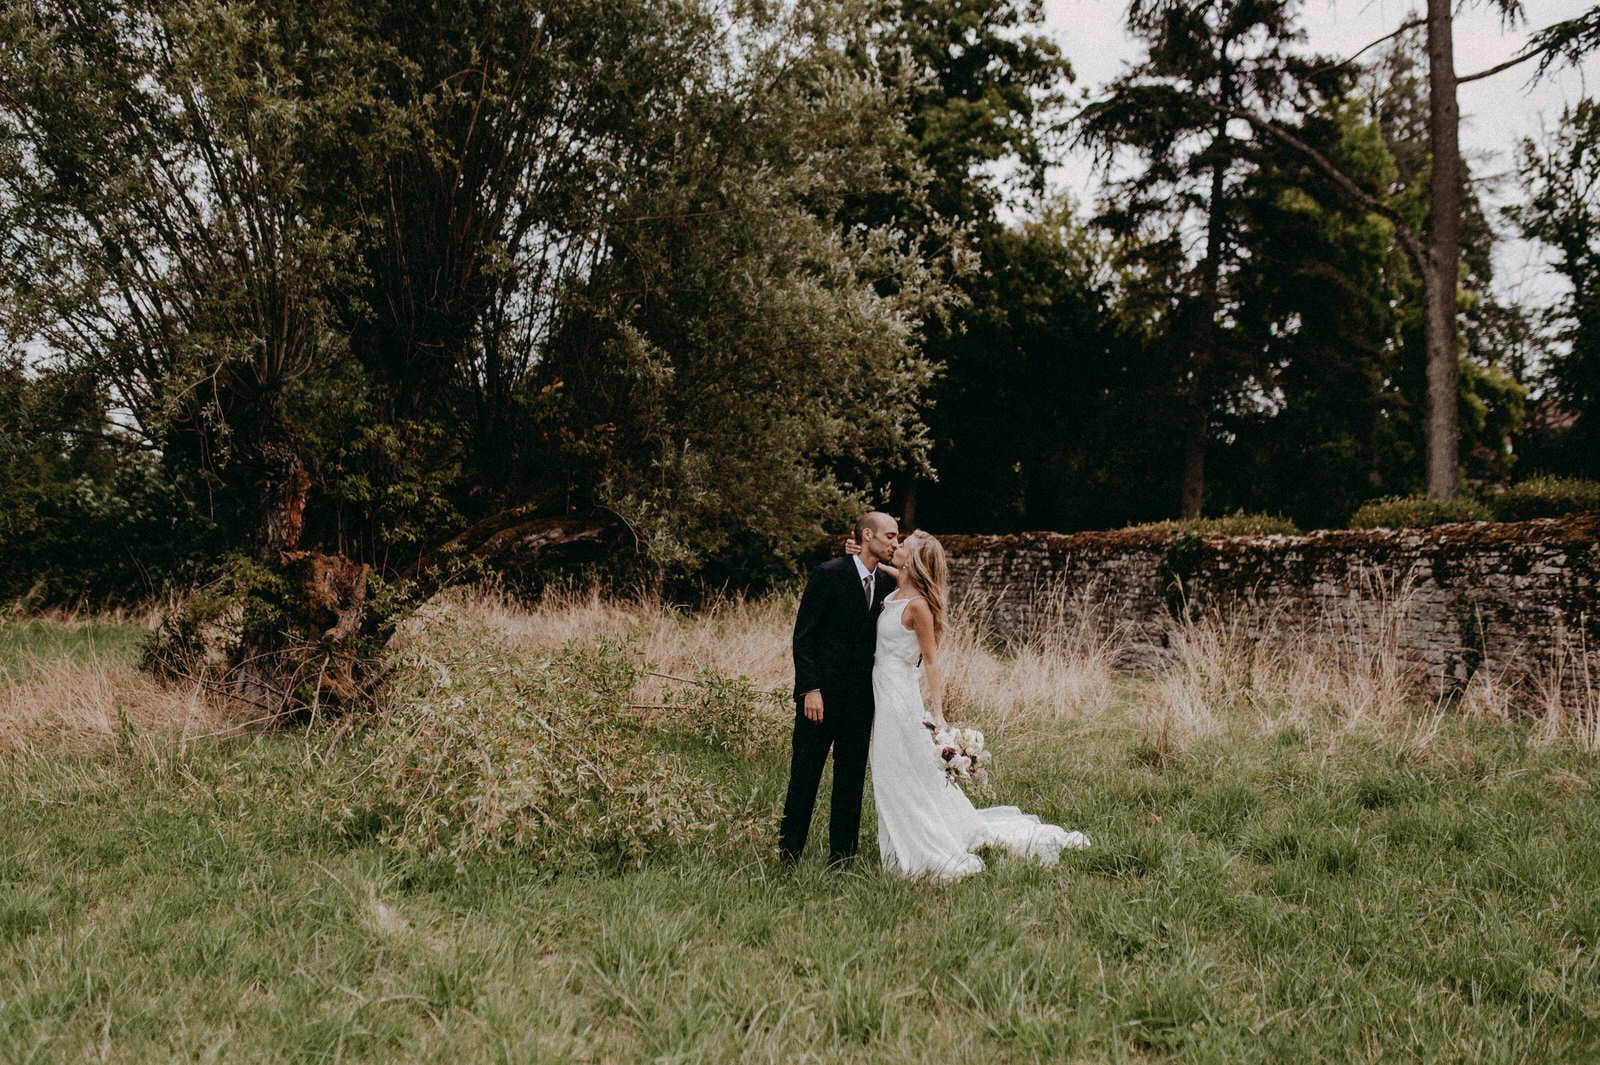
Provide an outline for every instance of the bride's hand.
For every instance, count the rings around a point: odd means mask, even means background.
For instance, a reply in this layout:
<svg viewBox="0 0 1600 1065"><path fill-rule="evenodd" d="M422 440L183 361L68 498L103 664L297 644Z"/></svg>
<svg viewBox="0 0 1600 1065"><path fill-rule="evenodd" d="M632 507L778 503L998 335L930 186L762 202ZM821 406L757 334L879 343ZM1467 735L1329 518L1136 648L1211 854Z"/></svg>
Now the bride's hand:
<svg viewBox="0 0 1600 1065"><path fill-rule="evenodd" d="M861 545L853 536L847 539L844 549L847 555L859 555L861 552Z"/></svg>

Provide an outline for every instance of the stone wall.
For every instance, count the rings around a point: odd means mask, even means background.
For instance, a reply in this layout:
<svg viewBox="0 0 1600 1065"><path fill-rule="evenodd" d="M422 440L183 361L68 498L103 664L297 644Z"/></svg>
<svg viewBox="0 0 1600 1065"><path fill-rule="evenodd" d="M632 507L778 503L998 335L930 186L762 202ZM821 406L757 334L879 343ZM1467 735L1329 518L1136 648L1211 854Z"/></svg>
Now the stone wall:
<svg viewBox="0 0 1600 1065"><path fill-rule="evenodd" d="M995 632L1014 636L1039 623L1065 599L1104 606L1104 619L1118 627L1125 666L1151 668L1164 656L1175 617L1217 611L1245 617L1254 635L1280 625L1391 632L1400 648L1441 688L1458 687L1481 667L1500 675L1548 677L1558 659L1565 663L1564 684L1600 689L1600 514L1516 523L1461 523L1426 529L1317 532L1310 535L1203 539L1137 530L1087 533L941 537L949 552L955 596L977 603Z"/></svg>

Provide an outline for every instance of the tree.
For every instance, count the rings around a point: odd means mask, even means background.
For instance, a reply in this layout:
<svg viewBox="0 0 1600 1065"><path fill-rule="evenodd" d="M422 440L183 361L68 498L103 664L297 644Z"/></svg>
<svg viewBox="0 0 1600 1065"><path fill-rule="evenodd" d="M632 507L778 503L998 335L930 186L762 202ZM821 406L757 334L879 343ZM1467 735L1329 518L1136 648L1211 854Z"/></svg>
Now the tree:
<svg viewBox="0 0 1600 1065"><path fill-rule="evenodd" d="M1300 156L1280 150L1263 154L1241 190L1239 241L1244 255L1237 282L1239 342L1258 354L1253 389L1259 399L1222 413L1230 458L1215 490L1221 506L1287 513L1305 527L1326 527L1343 521L1366 497L1403 489L1413 457L1410 414L1402 387L1401 310L1416 283L1386 221L1346 201L1321 202L1304 191L1310 174ZM1397 167L1376 124L1364 119L1358 101L1335 100L1301 117L1295 134L1376 184L1390 184Z"/></svg>
<svg viewBox="0 0 1600 1065"><path fill-rule="evenodd" d="M967 359L973 348L964 336L990 314L1005 316L1011 303L1027 303L1034 295L987 283L988 264L1009 255L999 213L1002 206L1040 197L1071 69L1055 42L1034 31L1044 17L1041 0L880 0L874 5L871 26L855 54L885 82L895 86L907 142L903 188L915 192L858 198L845 214L873 224L899 226L915 239L924 257L952 280L959 293L949 312L924 322L925 351L939 372L937 396L926 412L933 470L941 470L960 453L970 454L976 431L971 411L983 404L994 382L991 358ZM930 500L935 521L943 513L971 514L960 500L962 489L924 466L897 463L888 470L888 497L909 527L918 523L920 502Z"/></svg>
<svg viewBox="0 0 1600 1065"><path fill-rule="evenodd" d="M1503 371L1515 361L1504 348L1519 309L1502 304L1493 293L1493 252L1497 236L1483 207L1479 185L1466 159L1460 165L1459 260L1454 308L1460 335L1456 346L1459 371L1457 390L1458 464L1466 478L1477 485L1505 481L1514 457L1506 443L1520 425L1525 375L1506 377ZM1413 30L1396 37L1363 79L1368 108L1396 165L1385 180L1375 182L1347 166L1369 188L1378 189L1419 232L1426 232L1431 202L1430 92L1426 80L1429 65L1424 41ZM1393 429L1396 444L1418 456L1427 455L1427 378L1429 361L1423 282L1411 260L1395 264L1398 283L1393 292L1398 350L1389 372L1402 394ZM1419 462L1415 469L1393 468L1383 492L1409 492L1426 489L1426 468ZM1304 178L1309 187L1319 187L1314 172Z"/></svg>
<svg viewBox="0 0 1600 1065"><path fill-rule="evenodd" d="M378 387L377 414L399 426L438 424L450 451L440 459L466 465L465 478L503 504L510 494L538 494L546 487L528 483L515 426L524 413L520 393L552 336L565 291L591 271L604 253L608 231L644 157L663 130L671 134L686 82L703 74L706 55L725 28L688 4L582 2L555 6L528 0L476 0L464 5L380 4L374 11L375 33L402 58L384 67L386 104L405 120L383 152L351 155L360 174L348 211L381 219L362 249L366 284L344 310L354 356Z"/></svg>
<svg viewBox="0 0 1600 1065"><path fill-rule="evenodd" d="M274 569L299 550L310 480L288 405L292 388L314 370L332 348L333 292L350 281L362 221L329 212L325 188L338 175L316 167L372 122L371 55L352 31L349 10L288 0L263 0L248 7L152 0L89 4L62 0L48 3L6 3L0 15L15 52L0 73L0 135L6 148L0 179L0 211L14 243L4 263L15 332L41 339L57 363L87 374L129 412L149 443L174 458L186 455L217 466L243 495L240 510L255 561ZM279 686L270 664L282 640L277 633L251 627L238 653L237 692L251 703L272 702Z"/></svg>
<svg viewBox="0 0 1600 1065"><path fill-rule="evenodd" d="M1057 45L1046 36L1027 31L1043 22L1043 3L1035 0L877 0L869 43L874 67L886 83L902 85L901 105L917 162L932 175L919 208L905 202L888 206L905 221L953 220L992 230L996 208L1005 198L1006 188L996 164L1014 164L1014 183L1038 196L1043 190L1055 113L1064 103L1063 91L1073 72Z"/></svg>
<svg viewBox="0 0 1600 1065"><path fill-rule="evenodd" d="M1459 143L1459 110L1456 93L1460 84L1491 76L1538 58L1541 72L1560 60L1573 61L1600 43L1600 15L1593 11L1553 25L1533 35L1528 46L1517 56L1490 69L1467 75L1456 74L1453 55L1453 5L1447 0L1429 0L1426 19L1429 87L1429 211L1425 228L1417 229L1400 211L1259 111L1238 108L1231 113L1250 123L1261 136L1272 138L1304 154L1335 187L1395 223L1397 236L1423 278L1423 308L1427 362L1426 481L1430 496L1451 499L1459 492L1461 443L1459 414L1460 386L1456 288L1460 259L1463 175ZM1494 0L1495 6L1508 21L1521 16L1520 0ZM1419 25L1411 20L1389 37L1396 36Z"/></svg>
<svg viewBox="0 0 1600 1065"><path fill-rule="evenodd" d="M892 224L862 221L858 205L869 194L884 202L917 200L916 164L900 131L901 98L827 43L828 26L813 38L793 25L722 46L745 58L707 51L698 91L635 157L599 262L574 297L532 385L559 398L555 424L587 443L552 457L593 502L625 521L661 574L714 580L765 578L792 570L792 561L884 487L885 471L925 468L928 441L920 417L921 396L933 369L917 344L924 322L940 313L952 294L945 277L924 261L915 239Z"/></svg>
<svg viewBox="0 0 1600 1065"><path fill-rule="evenodd" d="M1163 511L1171 486L1150 476L1163 438L1165 408L1150 401L1151 376L1164 370L1146 345L1136 343L1119 324L1108 251L1065 202L1057 202L1039 218L999 230L983 239L985 269L965 285L971 301L957 313L962 327L939 344L947 371L932 388L938 481L923 487L918 515L930 526L977 532L1096 528Z"/></svg>
<svg viewBox="0 0 1600 1065"><path fill-rule="evenodd" d="M1551 369L1555 398L1572 418L1566 448L1566 471L1592 477L1600 476L1600 103L1587 98L1564 110L1559 123L1541 145L1529 138L1522 143L1518 158L1518 176L1529 192L1528 202L1510 207L1506 213L1525 239L1539 241L1555 251L1555 266L1570 288L1555 309L1557 321L1556 337L1566 349L1553 357Z"/></svg>
<svg viewBox="0 0 1600 1065"><path fill-rule="evenodd" d="M1288 51L1301 36L1292 23L1290 0L1217 0L1196 4L1164 0L1135 0L1128 9L1128 27L1146 46L1146 57L1079 115L1079 138L1109 160L1118 149L1132 149L1144 163L1140 173L1114 190L1101 221L1121 238L1141 270L1162 269L1162 284L1174 294L1164 313L1171 343L1181 360L1173 368L1182 454L1181 516L1199 516L1206 497L1206 456L1218 408L1251 374L1247 358L1230 339L1232 277L1238 266L1236 220L1240 178L1251 151L1229 128L1237 112L1274 113L1286 100L1338 84L1339 74ZM1185 251L1191 240L1201 245L1196 254Z"/></svg>
<svg viewBox="0 0 1600 1065"><path fill-rule="evenodd" d="M1426 477L1429 496L1440 499L1453 499L1459 492L1459 355L1456 324L1456 289L1459 273L1462 167L1459 143L1459 110L1453 54L1453 0L1428 0L1427 45L1429 60L1429 136L1431 156L1427 245L1417 257L1423 280L1427 371L1427 428Z"/></svg>
<svg viewBox="0 0 1600 1065"><path fill-rule="evenodd" d="M14 60L0 74L0 279L11 335L38 339L48 363L80 371L120 409L173 476L192 467L207 477L224 541L244 550L228 580L244 593L243 637L232 649L235 692L262 705L361 698L380 643L407 608L462 566L533 538L529 522L590 538L597 511L623 518L660 575L694 576L715 556L744 576L790 566L801 541L860 500L888 455L922 456L918 396L929 375L916 337L949 295L898 229L845 219L851 198L917 196L894 92L854 65L836 28L865 26L860 4L820 2L723 12L660 0L561 5L485 0L464 10L252 0L119 0L111 4L0 2ZM740 403L730 381L760 386Z"/></svg>
<svg viewBox="0 0 1600 1065"><path fill-rule="evenodd" d="M400 433L422 432L439 452L428 468L460 467L456 505L465 516L497 526L502 508L547 515L598 508L627 523L656 576L763 579L785 570L823 521L875 487L885 446L911 464L923 462L914 399L926 374L912 348L922 323L901 317L913 305L931 314L945 296L890 229L904 219L863 217L859 202L925 202L924 183L897 117L904 101L850 58L877 8L856 3L779 6L724 18L693 5L649 3L548 6L519 0L483 0L469 15L394 5L383 31L415 65L399 69L389 93L418 118L399 151L381 159L367 186L381 188L382 237L367 248L368 290L350 314L354 349L368 376L388 389L374 402ZM865 359L910 391L872 395L868 379L841 392L799 377L825 328L845 329L821 345L828 358ZM772 394L737 403L727 375L737 367L772 382ZM816 315L775 326L786 297L810 299ZM767 463L746 477L717 478L738 456ZM741 534L729 535L727 513L747 513ZM835 402L866 428L853 438ZM884 399L870 414L851 405ZM868 276L879 291L862 303Z"/></svg>

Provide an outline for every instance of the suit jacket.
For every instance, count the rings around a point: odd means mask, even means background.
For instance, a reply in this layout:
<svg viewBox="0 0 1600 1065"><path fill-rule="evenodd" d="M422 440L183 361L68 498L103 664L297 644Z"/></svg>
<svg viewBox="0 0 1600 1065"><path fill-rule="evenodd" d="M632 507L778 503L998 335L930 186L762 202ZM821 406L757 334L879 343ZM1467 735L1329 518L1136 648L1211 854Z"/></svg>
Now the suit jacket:
<svg viewBox="0 0 1600 1065"><path fill-rule="evenodd" d="M874 570L874 596L870 610L853 560L846 555L821 564L811 574L802 597L793 634L793 655L795 667L795 698L800 700L808 690L821 690L826 709L871 711L871 677L876 639L876 623L883 600L894 588L894 581L880 569Z"/></svg>

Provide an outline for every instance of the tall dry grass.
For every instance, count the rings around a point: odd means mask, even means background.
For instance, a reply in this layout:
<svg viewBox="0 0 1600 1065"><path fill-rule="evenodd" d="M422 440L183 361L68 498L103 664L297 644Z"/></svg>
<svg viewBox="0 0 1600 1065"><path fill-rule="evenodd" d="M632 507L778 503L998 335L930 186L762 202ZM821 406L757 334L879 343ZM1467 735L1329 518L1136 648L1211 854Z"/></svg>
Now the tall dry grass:
<svg viewBox="0 0 1600 1065"><path fill-rule="evenodd" d="M732 597L691 610L649 598L619 599L593 589L551 588L532 601L510 597L492 584L454 591L430 603L400 633L404 639L437 620L466 620L509 655L549 655L565 647L610 640L649 669L629 700L642 722L678 713L692 698L691 686L700 684L704 670L747 679L756 688L773 694L754 710L769 717L774 736L786 726L789 715L787 696L793 681L789 640L796 600L783 595L754 599Z"/></svg>
<svg viewBox="0 0 1600 1065"><path fill-rule="evenodd" d="M493 631L502 642L530 651L553 651L574 643L588 643L607 638L629 641L636 652L665 671L711 668L744 675L762 687L787 687L790 680L789 635L795 601L785 597L723 599L695 612L651 599L618 600L595 590L554 589L531 601L514 598L491 586L457 590L430 603L402 630L402 637L434 618L455 614Z"/></svg>
<svg viewBox="0 0 1600 1065"><path fill-rule="evenodd" d="M615 640L652 670L632 697L639 708L671 708L683 688L704 669L747 678L756 688L775 693L789 692L793 681L789 639L795 600L781 595L751 600L735 596L692 611L653 599L617 599L593 589L552 588L533 600L515 599L492 585L454 591L431 602L401 629L401 639L411 639L421 627L446 618L464 619L479 627L508 653L549 654L569 645Z"/></svg>
<svg viewBox="0 0 1600 1065"><path fill-rule="evenodd" d="M233 719L226 709L196 686L176 687L158 681L126 662L93 657L83 661L69 658L34 658L14 678L0 678L0 753L32 753L87 749L105 744L116 735L177 737L182 740L230 732Z"/></svg>
<svg viewBox="0 0 1600 1065"><path fill-rule="evenodd" d="M1570 742L1589 752L1600 751L1600 666L1596 653L1599 649L1590 647L1583 631L1574 633L1559 626L1553 637L1553 648L1548 667L1532 686L1537 737L1548 743Z"/></svg>
<svg viewBox="0 0 1600 1065"><path fill-rule="evenodd" d="M1124 633L1096 589L1051 590L1033 605L1034 629L1005 643L990 636L996 604L971 596L955 604L942 649L948 716L1004 732L1070 720L1134 726L1156 753L1172 750L1236 727L1271 733L1289 728L1335 735L1361 726L1394 726L1424 740L1444 712L1501 721L1533 719L1536 738L1600 751L1600 672L1581 634L1562 634L1545 675L1514 680L1484 668L1455 701L1441 701L1403 649L1409 607L1407 588L1390 586L1330 607L1309 628L1245 610L1172 623L1165 662L1149 676L1130 680L1116 670ZM792 679L790 639L796 602L794 595L725 599L693 611L652 600L620 600L595 591L553 590L532 601L517 600L492 587L455 590L423 607L399 632L402 644L435 622L466 620L484 633L486 654L540 654L608 638L649 664L652 671L632 697L641 709L670 710L703 669L741 677L776 695L769 709L780 728ZM0 668L0 752L102 743L123 727L195 737L228 733L239 719L198 689L166 686L138 672L129 660L92 655L29 658ZM64 629L106 623L103 618L65 612L47 621Z"/></svg>
<svg viewBox="0 0 1600 1065"><path fill-rule="evenodd" d="M693 612L650 600L619 601L595 591L555 590L531 602L517 601L490 587L458 591L431 604L411 626L452 615L470 618L513 651L550 652L570 643L609 638L623 641L655 670L634 695L640 706L671 705L680 686L705 668L748 678L756 687L782 695L792 687L791 635L797 600L793 595L725 599ZM970 599L953 609L940 652L946 679L945 711L955 720L973 719L989 727L1002 728L1104 713L1116 700L1116 637L1108 635L1104 605L1087 594L1052 593L1037 607L1042 623L1026 638L1001 645L987 635L990 604Z"/></svg>
<svg viewBox="0 0 1600 1065"><path fill-rule="evenodd" d="M1291 728L1307 731L1335 731L1370 725L1409 725L1419 712L1430 712L1433 702L1424 670L1405 650L1403 636L1409 611L1409 589L1403 586L1375 586L1365 598L1339 601L1324 607L1313 624L1298 624L1278 614L1240 607L1225 613L1209 612L1197 618L1174 620L1168 632L1169 655L1155 675L1140 717L1148 744L1159 753L1240 725L1269 733Z"/></svg>
<svg viewBox="0 0 1600 1065"><path fill-rule="evenodd" d="M237 717L194 685L173 685L158 681L137 669L138 640L160 622L160 606L152 604L141 608L94 611L78 608L54 608L26 613L15 607L0 617L0 754L92 750L119 735L136 744L223 734L237 728Z"/></svg>
<svg viewBox="0 0 1600 1065"><path fill-rule="evenodd" d="M989 637L995 603L980 596L968 596L959 602L943 648L947 680L946 707L956 719L970 716L1004 730L1070 718L1083 719L1104 716L1117 702L1116 663L1122 632L1094 587L1073 591L1058 585L1044 591L1031 608L1035 623L1027 633L1000 643Z"/></svg>
<svg viewBox="0 0 1600 1065"><path fill-rule="evenodd" d="M1498 722L1532 722L1534 738L1550 743L1569 743L1590 751L1600 750L1600 685L1595 656L1580 633L1556 632L1549 661L1536 673L1514 675L1492 664L1479 668L1461 691L1442 693L1404 645L1411 607L1408 586L1371 587L1363 598L1341 601L1324 609L1311 626L1244 608L1173 623L1168 634L1169 654L1147 688L1148 699L1137 711L1147 745L1158 754L1238 726L1271 733L1290 728L1331 737L1362 727L1390 727L1407 735L1409 745L1422 751L1446 715Z"/></svg>

